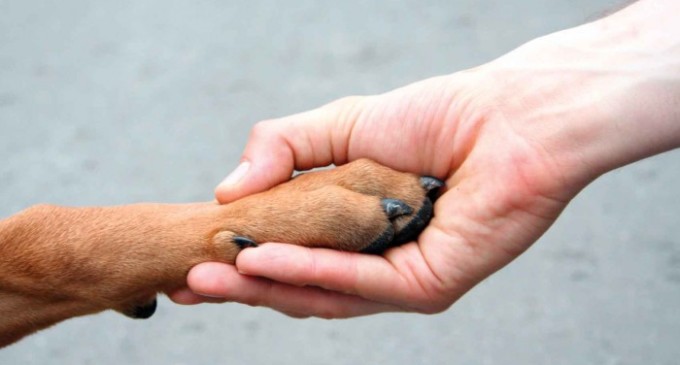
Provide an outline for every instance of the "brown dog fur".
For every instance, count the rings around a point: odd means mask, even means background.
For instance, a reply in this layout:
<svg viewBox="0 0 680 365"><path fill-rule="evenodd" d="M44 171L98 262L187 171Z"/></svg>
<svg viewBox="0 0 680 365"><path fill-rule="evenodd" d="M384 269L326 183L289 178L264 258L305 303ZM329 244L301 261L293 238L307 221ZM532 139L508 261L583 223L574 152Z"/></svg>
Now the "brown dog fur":
<svg viewBox="0 0 680 365"><path fill-rule="evenodd" d="M167 292L185 285L186 275L191 267L201 262L214 261L233 263L241 248L234 237L245 237L260 243L274 241L354 251L360 251L392 227L398 233L422 206L427 192L417 176L392 170L367 160L359 160L338 168L301 175L268 191L247 197L227 205L204 203L175 205L161 204L139 204L110 207L69 208L46 205L35 206L0 222L0 320L0 347L10 344L31 333L69 318L113 309L132 317L149 317L154 310L156 292ZM398 199L414 209L390 220L380 202L384 198Z"/></svg>

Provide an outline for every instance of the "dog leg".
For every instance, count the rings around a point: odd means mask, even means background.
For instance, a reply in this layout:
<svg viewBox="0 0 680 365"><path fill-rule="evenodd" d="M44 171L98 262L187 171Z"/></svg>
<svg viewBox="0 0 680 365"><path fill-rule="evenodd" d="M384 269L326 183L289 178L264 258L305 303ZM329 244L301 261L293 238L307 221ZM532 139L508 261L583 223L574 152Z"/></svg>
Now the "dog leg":
<svg viewBox="0 0 680 365"><path fill-rule="evenodd" d="M0 222L0 328L0 347L9 344L26 335L68 318L113 309L133 318L147 318L154 313L156 294L184 286L187 273L196 264L208 261L232 263L242 248L272 241L285 242L308 246L375 253L416 237L431 217L433 192L443 184L439 180L397 172L367 160L359 160L336 169L305 174L263 193L253 195L223 206L212 203L180 204L138 204L114 207L70 208L42 205L31 208Z"/></svg>

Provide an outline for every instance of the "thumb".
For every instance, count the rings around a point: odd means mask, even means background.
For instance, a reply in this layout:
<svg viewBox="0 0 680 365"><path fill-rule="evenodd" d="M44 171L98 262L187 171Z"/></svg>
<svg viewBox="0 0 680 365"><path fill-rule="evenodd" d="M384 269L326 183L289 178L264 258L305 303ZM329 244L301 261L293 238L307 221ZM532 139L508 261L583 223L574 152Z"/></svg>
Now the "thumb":
<svg viewBox="0 0 680 365"><path fill-rule="evenodd" d="M293 171L293 158L291 152L285 148L275 146L256 138L251 138L249 145L255 144L249 148L250 153L244 153L239 164L215 189L215 197L220 204L224 204L238 199L245 196L263 191L289 179Z"/></svg>
<svg viewBox="0 0 680 365"><path fill-rule="evenodd" d="M304 170L328 165L333 163L340 164L347 162L349 138L357 113L349 112L357 108L362 97L348 97L310 111L278 119L259 122L252 129L240 163L215 189L215 196L218 202L222 204L230 202L245 196L266 190L289 179L295 169Z"/></svg>

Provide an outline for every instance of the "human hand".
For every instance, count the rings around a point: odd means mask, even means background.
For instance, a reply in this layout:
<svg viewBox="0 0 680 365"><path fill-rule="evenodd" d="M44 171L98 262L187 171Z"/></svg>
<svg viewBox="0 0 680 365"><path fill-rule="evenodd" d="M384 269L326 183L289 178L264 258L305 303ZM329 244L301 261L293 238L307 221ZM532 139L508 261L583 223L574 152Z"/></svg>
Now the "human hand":
<svg viewBox="0 0 680 365"><path fill-rule="evenodd" d="M236 183L218 188L217 197L223 203L287 180L294 168L301 170L368 157L395 169L446 178L448 189L435 204L435 217L416 242L391 249L381 257L277 244L267 244L243 251L238 258L236 267L214 263L199 265L189 275L189 286L194 292L250 304L269 306L293 316L345 317L384 311L406 310L431 313L443 310L475 284L511 260L534 242L555 218L578 187L569 187L557 162L530 142L529 136L512 133L512 122L486 107L486 85L475 74L447 76L429 80L380 96L344 99L310 112L256 125L243 158L250 166L244 177ZM196 301L198 297L183 298L186 293L173 296L178 302Z"/></svg>
<svg viewBox="0 0 680 365"><path fill-rule="evenodd" d="M377 96L345 98L312 111L255 125L240 166L215 192L221 204L266 189L288 179L294 169L302 170L366 157L398 170L447 179L447 189L435 204L435 217L416 241L388 250L382 257L272 243L244 250L237 258L236 267L209 262L195 267L188 276L189 289L172 294L173 300L182 303L233 301L270 307L292 316L347 317L386 311L413 311L432 314L446 309L469 289L519 255L540 237L579 190L605 171L679 145L679 129L668 122L678 109L637 107L630 101L659 95L658 65L638 53L640 47L624 52L611 38L621 35L597 22L537 40L489 64L468 71L426 80ZM655 127L641 130L635 126L642 118ZM620 22L632 17L629 8L617 16ZM634 37L630 42L635 45L650 43ZM670 77L677 89L677 68Z"/></svg>

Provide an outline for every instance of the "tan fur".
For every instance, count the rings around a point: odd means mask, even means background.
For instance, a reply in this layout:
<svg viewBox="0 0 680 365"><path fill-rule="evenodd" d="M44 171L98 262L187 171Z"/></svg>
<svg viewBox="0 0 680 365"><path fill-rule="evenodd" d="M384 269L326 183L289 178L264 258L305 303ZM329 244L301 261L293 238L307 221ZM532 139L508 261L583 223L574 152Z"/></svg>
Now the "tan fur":
<svg viewBox="0 0 680 365"><path fill-rule="evenodd" d="M423 202L425 193L419 184L417 176L396 172L368 160L359 160L336 169L305 174L272 189L222 206L212 203L170 205L166 204L139 204L110 207L71 208L43 205L32 207L0 222L0 347L10 344L29 334L68 318L113 309L130 316L137 306L152 302L157 292L166 292L184 286L189 269L199 263L209 261L233 263L240 249L233 241L234 236L245 236L259 243L275 241L356 251L363 249L393 224L398 228L407 222L408 216L391 223L380 205L381 198L399 198L417 211Z"/></svg>

